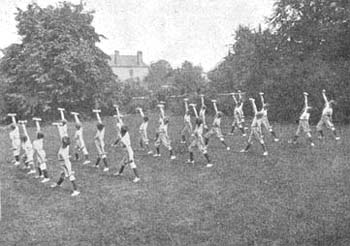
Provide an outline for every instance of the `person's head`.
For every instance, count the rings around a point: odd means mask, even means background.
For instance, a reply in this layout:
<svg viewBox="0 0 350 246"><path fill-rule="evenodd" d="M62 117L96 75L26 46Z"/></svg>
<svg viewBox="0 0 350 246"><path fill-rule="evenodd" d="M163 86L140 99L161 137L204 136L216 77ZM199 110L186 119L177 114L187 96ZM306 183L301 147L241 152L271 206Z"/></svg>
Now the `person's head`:
<svg viewBox="0 0 350 246"><path fill-rule="evenodd" d="M329 105L332 109L333 105L335 105L335 101L334 100L330 100L329 103Z"/></svg>
<svg viewBox="0 0 350 246"><path fill-rule="evenodd" d="M206 110L206 106L204 105L202 105L201 108L202 110Z"/></svg>
<svg viewBox="0 0 350 246"><path fill-rule="evenodd" d="M76 123L75 127L76 127L77 130L81 129L81 123Z"/></svg>
<svg viewBox="0 0 350 246"><path fill-rule="evenodd" d="M203 123L202 119L198 118L197 117L195 123L198 127L199 126Z"/></svg>
<svg viewBox="0 0 350 246"><path fill-rule="evenodd" d="M70 145L70 138L68 136L64 136L62 139L62 147L64 148Z"/></svg>
<svg viewBox="0 0 350 246"><path fill-rule="evenodd" d="M124 124L121 128L121 135L124 136L125 136L125 135L128 131L128 127L125 125Z"/></svg>
<svg viewBox="0 0 350 246"><path fill-rule="evenodd" d="M220 118L224 115L223 114L220 110L217 114L217 117Z"/></svg>
<svg viewBox="0 0 350 246"><path fill-rule="evenodd" d="M148 122L149 120L150 119L146 116L143 118L144 122Z"/></svg>
<svg viewBox="0 0 350 246"><path fill-rule="evenodd" d="M42 132L38 132L37 135L37 139L43 139L44 138L44 134Z"/></svg>
<svg viewBox="0 0 350 246"><path fill-rule="evenodd" d="M27 136L21 136L21 141L22 143L26 143L28 140Z"/></svg>
<svg viewBox="0 0 350 246"><path fill-rule="evenodd" d="M190 114L189 110L185 110L185 115L189 115Z"/></svg>
<svg viewBox="0 0 350 246"><path fill-rule="evenodd" d="M68 122L64 119L60 121L61 125L66 125L67 123Z"/></svg>
<svg viewBox="0 0 350 246"><path fill-rule="evenodd" d="M97 126L97 130L102 131L104 129L104 125L102 123L98 123Z"/></svg>
<svg viewBox="0 0 350 246"><path fill-rule="evenodd" d="M15 130L16 128L16 126L13 122L10 126L11 131L12 130Z"/></svg>
<svg viewBox="0 0 350 246"><path fill-rule="evenodd" d="M170 118L166 117L164 119L164 123L166 126L169 122L169 119Z"/></svg>

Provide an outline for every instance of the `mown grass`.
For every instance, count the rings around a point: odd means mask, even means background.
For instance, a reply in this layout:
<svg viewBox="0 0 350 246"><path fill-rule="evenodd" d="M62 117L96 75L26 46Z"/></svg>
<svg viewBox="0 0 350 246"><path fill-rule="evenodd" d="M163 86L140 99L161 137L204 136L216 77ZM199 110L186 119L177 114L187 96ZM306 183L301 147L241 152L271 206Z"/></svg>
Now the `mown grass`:
<svg viewBox="0 0 350 246"><path fill-rule="evenodd" d="M123 177L115 177L111 174L119 169L121 154L120 150L109 149L108 160L112 170L107 174L90 166L84 166L79 162L72 162L81 195L74 198L70 197L70 184L66 180L62 188L54 189L40 183L32 177L28 177L22 170L6 162L6 158L11 155L7 133L1 132L1 193L2 219L0 223L0 245L220 245L350 245L350 190L349 147L350 131L349 127L341 127L340 132L342 139L338 144L327 134L327 141L323 143L316 140L316 148L308 147L303 139L296 145L291 145L286 142L295 133L296 125L278 125L274 127L281 139L281 143L273 143L270 135L265 135L270 156L262 157L262 149L256 142L248 154L238 153L246 145L246 138L241 137L238 132L233 136L226 136L226 142L231 146L231 151L226 151L216 139L210 141L209 153L214 163L214 168L206 168L204 158L196 151L194 165L186 164L188 153L186 147L180 144L180 132L182 125L182 117L171 117L170 132L177 159L170 162L167 151L163 148L161 158L155 159L136 150L136 161L142 181L136 184L132 183L133 174L128 167ZM44 127L46 150L50 160L48 164L51 178L56 181L61 170L55 156L59 146L57 130L51 126ZM95 122L84 123L84 133L92 161L97 157L92 139L95 133ZM137 138L137 128L142 120L136 116L130 116L125 120L129 126L134 149L138 149ZM105 118L106 127L106 142L111 143L115 138L113 118ZM156 118L152 115L149 127L150 136L154 136ZM229 122L228 118L224 122L224 131L229 131ZM69 124L70 134L74 133L74 124ZM30 129L30 134L34 139L34 129Z"/></svg>

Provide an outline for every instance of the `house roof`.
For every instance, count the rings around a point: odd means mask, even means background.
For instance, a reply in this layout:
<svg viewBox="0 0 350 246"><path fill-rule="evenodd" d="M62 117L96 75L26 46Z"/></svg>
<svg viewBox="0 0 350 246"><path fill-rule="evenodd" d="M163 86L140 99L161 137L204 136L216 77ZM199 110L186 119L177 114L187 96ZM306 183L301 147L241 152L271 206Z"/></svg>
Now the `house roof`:
<svg viewBox="0 0 350 246"><path fill-rule="evenodd" d="M119 55L118 57L117 66L115 63L114 57L115 58L114 54L112 55L110 55L111 60L109 60L109 64L110 66L121 67L149 67L142 61L141 60L141 64L137 64L137 56L129 55Z"/></svg>

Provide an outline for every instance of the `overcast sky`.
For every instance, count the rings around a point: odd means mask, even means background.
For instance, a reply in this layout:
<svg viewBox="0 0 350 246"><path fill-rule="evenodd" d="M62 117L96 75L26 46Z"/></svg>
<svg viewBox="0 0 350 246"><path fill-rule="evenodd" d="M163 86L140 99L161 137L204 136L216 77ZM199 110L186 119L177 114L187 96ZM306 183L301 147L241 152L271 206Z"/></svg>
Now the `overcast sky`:
<svg viewBox="0 0 350 246"><path fill-rule="evenodd" d="M105 35L107 39L98 44L106 53L111 54L118 49L121 55L126 54L136 54L137 50L143 51L143 56L146 64L162 59L169 61L173 67L180 66L185 59L197 65L202 65L205 71L212 69L227 53L229 44L233 42L232 35L240 23L253 27L257 27L259 23L264 24L264 18L271 15L274 0L84 0L87 9L96 11L93 24L98 33ZM55 5L59 1L55 0L0 0L0 28L1 32L0 47L3 48L14 42L19 42L16 30L14 16L17 7L24 9L30 2L37 2L40 6L45 7L49 4ZM73 0L70 2L79 3L81 0Z"/></svg>

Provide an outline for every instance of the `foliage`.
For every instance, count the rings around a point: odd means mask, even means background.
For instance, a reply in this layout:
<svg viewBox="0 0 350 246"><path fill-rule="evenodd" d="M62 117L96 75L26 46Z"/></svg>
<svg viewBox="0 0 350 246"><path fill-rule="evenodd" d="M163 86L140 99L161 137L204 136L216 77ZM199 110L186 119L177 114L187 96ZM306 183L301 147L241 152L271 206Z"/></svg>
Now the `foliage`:
<svg viewBox="0 0 350 246"><path fill-rule="evenodd" d="M283 0L275 1L273 16L268 20L269 28L263 31L261 29L253 30L247 27L240 26L235 33L235 39L230 52L218 66L208 74L212 81L211 85L221 92L234 91L239 89L247 91L249 97L258 98L258 91L265 91L266 99L272 106L270 117L274 120L294 122L299 116L302 106L302 92L307 91L311 94L310 102L314 109L312 113L312 121L315 122L319 118L323 105L323 100L321 94L322 89L326 89L329 97L334 98L338 103L335 110L335 121L348 123L350 120L350 113L348 108L350 85L347 81L349 76L350 46L350 4L346 1L341 1Z"/></svg>
<svg viewBox="0 0 350 246"><path fill-rule="evenodd" d="M26 10L17 9L16 17L18 33L22 39L21 44L12 44L4 50L4 56L0 63L0 70L9 82L7 93L7 111L15 111L23 116L35 115L45 117L52 117L58 113L56 109L58 106L85 112L90 112L97 102L103 103L104 98L103 93L107 85L115 81L112 71L107 62L108 56L95 45L103 36L96 33L92 25L93 13L84 11L82 3L77 5L66 2L62 2L57 7L49 6L43 9L35 3L29 4Z"/></svg>

